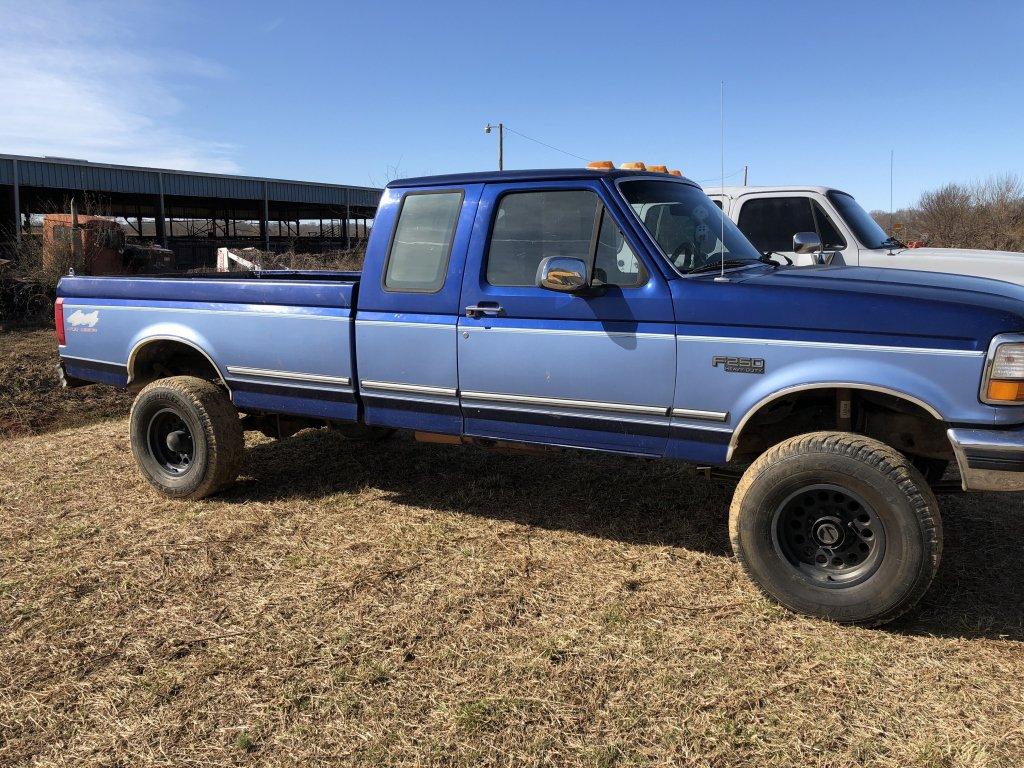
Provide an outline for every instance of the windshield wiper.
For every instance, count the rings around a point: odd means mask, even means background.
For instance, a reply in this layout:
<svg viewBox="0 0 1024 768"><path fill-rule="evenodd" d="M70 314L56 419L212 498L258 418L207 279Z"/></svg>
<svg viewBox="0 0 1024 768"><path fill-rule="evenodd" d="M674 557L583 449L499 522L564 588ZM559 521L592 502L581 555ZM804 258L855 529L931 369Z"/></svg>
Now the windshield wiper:
<svg viewBox="0 0 1024 768"><path fill-rule="evenodd" d="M686 270L685 274L690 274L699 273L717 270L723 268L723 262L719 259L693 268ZM740 259L726 259L724 262L724 267L732 267L748 265L748 264L757 263L752 260Z"/></svg>
<svg viewBox="0 0 1024 768"><path fill-rule="evenodd" d="M762 263L770 265L777 269L783 265L775 261L772 256L778 256L785 260L787 266L791 266L794 264L793 260L784 254L772 251L770 251L761 253L758 260Z"/></svg>

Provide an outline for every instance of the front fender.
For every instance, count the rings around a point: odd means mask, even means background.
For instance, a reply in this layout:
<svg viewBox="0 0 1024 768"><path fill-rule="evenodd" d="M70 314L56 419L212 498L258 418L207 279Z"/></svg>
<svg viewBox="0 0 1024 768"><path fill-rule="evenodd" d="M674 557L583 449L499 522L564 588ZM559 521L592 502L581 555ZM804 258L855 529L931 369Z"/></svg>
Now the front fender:
<svg viewBox="0 0 1024 768"><path fill-rule="evenodd" d="M961 424L1013 423L1021 420L1019 409L998 409L981 403L977 396L985 353L965 350L889 347L790 341L688 337L679 339L676 409L727 413L726 423L736 435L757 409L778 397L796 391L840 386L886 392L915 403L943 422ZM762 373L730 371L714 361L723 355L763 360Z"/></svg>

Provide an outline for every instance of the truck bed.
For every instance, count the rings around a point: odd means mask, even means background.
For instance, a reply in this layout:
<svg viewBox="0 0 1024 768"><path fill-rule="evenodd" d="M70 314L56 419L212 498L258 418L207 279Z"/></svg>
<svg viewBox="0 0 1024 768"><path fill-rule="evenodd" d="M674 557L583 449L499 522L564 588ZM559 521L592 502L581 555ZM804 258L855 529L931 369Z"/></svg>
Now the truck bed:
<svg viewBox="0 0 1024 768"><path fill-rule="evenodd" d="M205 356L229 389L238 408L346 420L355 419L353 318L360 273L336 272L265 271L258 273L232 273L173 276L119 277L65 277L57 287L65 321L65 342L59 351L69 377L124 386L138 380L150 345L161 343L190 348Z"/></svg>

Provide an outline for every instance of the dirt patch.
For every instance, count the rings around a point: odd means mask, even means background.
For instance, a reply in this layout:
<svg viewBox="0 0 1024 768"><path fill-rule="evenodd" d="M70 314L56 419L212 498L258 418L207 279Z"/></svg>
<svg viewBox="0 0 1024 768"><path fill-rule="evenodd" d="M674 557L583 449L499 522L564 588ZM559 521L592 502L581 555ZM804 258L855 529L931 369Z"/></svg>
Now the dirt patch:
<svg viewBox="0 0 1024 768"><path fill-rule="evenodd" d="M126 393L107 386L90 386L62 391L56 372L57 358L57 344L53 329L7 330L0 328L0 439L23 434L31 434L90 423L103 419L128 414L132 397Z"/></svg>
<svg viewBox="0 0 1024 768"><path fill-rule="evenodd" d="M229 492L201 503L171 502L152 493L134 469L123 420L6 441L0 483L0 627L0 765L379 765L1016 766L1024 749L1024 566L1017 554L1024 532L1024 507L1019 496L943 497L947 544L940 574L917 614L885 630L850 629L796 617L758 597L728 553L725 521L730 490L686 475L679 465L585 455L509 456L395 440L372 446L353 445L325 432L306 432L285 441L251 440L241 481Z"/></svg>

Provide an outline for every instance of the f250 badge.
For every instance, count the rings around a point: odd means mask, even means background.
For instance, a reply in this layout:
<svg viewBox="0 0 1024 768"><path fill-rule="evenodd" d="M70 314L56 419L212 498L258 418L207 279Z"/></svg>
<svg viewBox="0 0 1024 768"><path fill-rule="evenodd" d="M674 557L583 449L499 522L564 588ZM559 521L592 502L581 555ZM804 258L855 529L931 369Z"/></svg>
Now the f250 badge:
<svg viewBox="0 0 1024 768"><path fill-rule="evenodd" d="M761 358L757 358L726 356L713 356L712 361L713 367L723 366L725 372L738 373L763 374L765 371L765 360Z"/></svg>
<svg viewBox="0 0 1024 768"><path fill-rule="evenodd" d="M80 332L95 333L97 324L99 320L99 309L86 313L82 312L81 309L76 309L72 314L67 317L68 330L74 332Z"/></svg>

